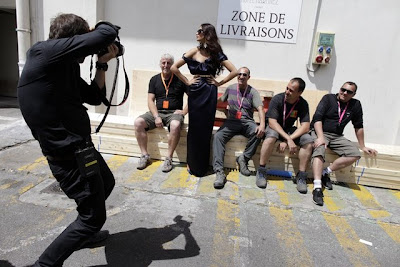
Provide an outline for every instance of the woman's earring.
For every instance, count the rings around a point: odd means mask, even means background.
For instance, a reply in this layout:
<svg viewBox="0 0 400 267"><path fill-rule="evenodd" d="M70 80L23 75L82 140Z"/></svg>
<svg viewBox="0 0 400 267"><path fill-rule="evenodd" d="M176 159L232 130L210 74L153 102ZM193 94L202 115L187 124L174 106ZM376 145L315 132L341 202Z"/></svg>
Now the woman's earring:
<svg viewBox="0 0 400 267"><path fill-rule="evenodd" d="M208 48L207 47L207 43L204 43L203 46L204 49Z"/></svg>

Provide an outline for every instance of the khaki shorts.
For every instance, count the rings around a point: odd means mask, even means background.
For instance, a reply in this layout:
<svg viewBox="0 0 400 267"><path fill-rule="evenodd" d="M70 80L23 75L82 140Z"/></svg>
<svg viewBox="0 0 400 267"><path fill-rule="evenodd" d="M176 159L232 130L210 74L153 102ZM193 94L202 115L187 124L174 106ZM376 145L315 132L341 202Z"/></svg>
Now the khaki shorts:
<svg viewBox="0 0 400 267"><path fill-rule="evenodd" d="M180 125L183 125L184 121L184 116L180 114L174 114L175 110L160 110L158 114L162 120L163 124L169 128L172 120L176 120L180 122ZM155 118L150 111L138 117L143 118L148 126L145 131L151 130L156 128L155 122Z"/></svg>
<svg viewBox="0 0 400 267"><path fill-rule="evenodd" d="M360 151L356 145L349 140L344 137L344 136L333 133L326 133L328 132L324 133L325 141L325 142L329 149L330 149L334 152L340 156L353 157L361 157L361 155ZM323 145L314 149L312 156L312 158L319 156L321 156L325 162L325 146ZM316 139L317 137L315 131L311 131L311 136Z"/></svg>
<svg viewBox="0 0 400 267"><path fill-rule="evenodd" d="M306 133L299 137L294 140L293 140L296 145L301 147L309 143L313 143L314 141L310 134ZM269 137L272 137L280 140L281 141L286 141L279 135L280 134L268 126L265 132L265 139ZM292 134L297 128L293 126L290 129L286 130L287 134Z"/></svg>

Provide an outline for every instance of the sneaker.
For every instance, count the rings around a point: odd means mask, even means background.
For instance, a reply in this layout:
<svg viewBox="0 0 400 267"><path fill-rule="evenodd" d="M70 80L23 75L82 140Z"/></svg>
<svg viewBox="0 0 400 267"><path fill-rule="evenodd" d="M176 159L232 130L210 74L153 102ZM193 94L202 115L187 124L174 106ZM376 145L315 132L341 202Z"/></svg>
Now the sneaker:
<svg viewBox="0 0 400 267"><path fill-rule="evenodd" d="M172 159L168 157L166 157L163 164L162 168L162 172L166 172L164 173L171 171L172 169Z"/></svg>
<svg viewBox="0 0 400 267"><path fill-rule="evenodd" d="M226 176L223 170L219 170L217 171L216 172L216 178L214 182L214 188L217 189L222 189L224 186L226 182Z"/></svg>
<svg viewBox="0 0 400 267"><path fill-rule="evenodd" d="M307 181L306 183L307 176L307 172L299 171L296 176L296 181L298 193L299 192L303 194L306 194L307 192Z"/></svg>
<svg viewBox="0 0 400 267"><path fill-rule="evenodd" d="M148 155L142 155L139 160L139 162L137 168L138 169L140 170L145 169L150 162L150 155L146 154Z"/></svg>
<svg viewBox="0 0 400 267"><path fill-rule="evenodd" d="M103 241L109 237L109 231L107 230L102 230L96 233L87 240L82 243L78 249L78 250L84 248L90 248L96 245L102 241Z"/></svg>
<svg viewBox="0 0 400 267"><path fill-rule="evenodd" d="M332 190L333 189L332 182L331 182L329 174L325 173L322 177L322 185L329 190Z"/></svg>
<svg viewBox="0 0 400 267"><path fill-rule="evenodd" d="M256 185L260 188L266 188L267 186L267 169L264 167L259 167L256 174Z"/></svg>
<svg viewBox="0 0 400 267"><path fill-rule="evenodd" d="M313 201L316 205L323 206L323 193L321 188L317 188L313 190Z"/></svg>
<svg viewBox="0 0 400 267"><path fill-rule="evenodd" d="M240 173L245 176L250 176L251 174L250 170L248 168L248 163L244 156L242 155L236 158L236 162L238 163L239 167Z"/></svg>

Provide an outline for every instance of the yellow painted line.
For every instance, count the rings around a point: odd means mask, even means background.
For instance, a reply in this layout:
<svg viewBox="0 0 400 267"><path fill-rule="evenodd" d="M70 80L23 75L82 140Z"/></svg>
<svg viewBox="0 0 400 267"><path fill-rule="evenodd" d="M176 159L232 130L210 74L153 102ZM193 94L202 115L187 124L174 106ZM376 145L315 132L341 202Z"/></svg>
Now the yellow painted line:
<svg viewBox="0 0 400 267"><path fill-rule="evenodd" d="M238 238L236 235L240 226L239 211L239 207L236 203L221 199L217 200L217 209L215 226L214 230L213 247L212 262L211 267L229 266L233 266L235 262L235 258L239 257L240 253L240 249L239 242L236 242ZM237 200L239 197L239 189L236 184L228 183L232 185L233 191L229 197L230 200ZM228 173L227 179L236 183L239 181L239 171L232 171Z"/></svg>
<svg viewBox="0 0 400 267"><path fill-rule="evenodd" d="M12 181L14 182L7 183L0 186L0 189L7 189L11 187L13 185L19 182L17 181Z"/></svg>
<svg viewBox="0 0 400 267"><path fill-rule="evenodd" d="M26 192L35 186L33 185L35 184L30 183L32 184L29 184L21 189L19 190L19 194L22 194Z"/></svg>
<svg viewBox="0 0 400 267"><path fill-rule="evenodd" d="M46 157L43 156L37 159L32 163L30 163L19 168L18 171L31 171L41 166L48 165Z"/></svg>
<svg viewBox="0 0 400 267"><path fill-rule="evenodd" d="M326 213L323 213L325 220L333 233L336 237L341 246L348 257L349 261L355 266L380 266L379 262L375 259L373 255L367 247L368 246L359 242L360 239L354 230L344 218L334 215Z"/></svg>
<svg viewBox="0 0 400 267"><path fill-rule="evenodd" d="M153 161L151 165L147 166L144 170L139 170L135 171L127 181L127 183L132 183L144 181L148 181L152 176L153 174L159 167L162 163L162 161Z"/></svg>
<svg viewBox="0 0 400 267"><path fill-rule="evenodd" d="M393 224L380 221L378 221L378 223L381 227L395 242L400 243L400 225Z"/></svg>
<svg viewBox="0 0 400 267"><path fill-rule="evenodd" d="M205 177L200 179L198 189L197 189L200 194L215 194L216 192L216 191L213 186L214 180L215 180L215 176L208 176L210 177Z"/></svg>
<svg viewBox="0 0 400 267"><path fill-rule="evenodd" d="M390 191L396 198L400 200L400 191L398 190L390 190Z"/></svg>
<svg viewBox="0 0 400 267"><path fill-rule="evenodd" d="M279 229L277 237L281 242L284 246L283 250L286 251L286 263L282 265L291 266L315 266L304 244L302 236L297 227L293 214L291 210L282 209L277 207L270 207L269 209L270 213L274 218ZM303 260L298 261L299 254Z"/></svg>
<svg viewBox="0 0 400 267"><path fill-rule="evenodd" d="M234 245L237 242L232 242L230 236L235 236L235 231L240 225L240 221L237 217L239 210L238 205L225 200L219 199L217 205L217 219L215 225L213 243L213 247L212 262L211 266L215 267L226 266L233 266L234 260L235 255L239 255L239 247Z"/></svg>
<svg viewBox="0 0 400 267"><path fill-rule="evenodd" d="M115 171L117 169L126 162L129 158L130 157L118 155L113 155L108 161L107 159L107 164L111 171Z"/></svg>
<svg viewBox="0 0 400 267"><path fill-rule="evenodd" d="M168 178L162 183L160 187L163 189L170 188L181 188L194 189L195 186L198 178L189 174L186 169L187 168L175 168L168 174Z"/></svg>
<svg viewBox="0 0 400 267"><path fill-rule="evenodd" d="M244 188L240 191L242 192L242 196L240 197L246 201L252 200L256 200L263 199L265 196L265 191L263 190L258 189L254 188Z"/></svg>
<svg viewBox="0 0 400 267"><path fill-rule="evenodd" d="M324 203L326 207L327 207L329 211L333 212L337 211L341 209L335 202L332 196L332 195L328 190L324 190L323 195L324 193Z"/></svg>
<svg viewBox="0 0 400 267"><path fill-rule="evenodd" d="M358 198L362 205L369 209L382 209L381 205L376 201L374 197L364 186L360 185L353 184L349 184L349 186L352 190L356 197Z"/></svg>
<svg viewBox="0 0 400 267"><path fill-rule="evenodd" d="M381 218L390 217L391 215L388 211L384 210L368 210L368 211L372 217L378 219L376 218Z"/></svg>
<svg viewBox="0 0 400 267"><path fill-rule="evenodd" d="M290 204L289 199L289 195L287 192L283 191L285 189L285 185L284 181L280 180L270 180L268 181L269 185L267 186L275 186L279 192L278 193L279 196L282 204L287 206L288 205Z"/></svg>

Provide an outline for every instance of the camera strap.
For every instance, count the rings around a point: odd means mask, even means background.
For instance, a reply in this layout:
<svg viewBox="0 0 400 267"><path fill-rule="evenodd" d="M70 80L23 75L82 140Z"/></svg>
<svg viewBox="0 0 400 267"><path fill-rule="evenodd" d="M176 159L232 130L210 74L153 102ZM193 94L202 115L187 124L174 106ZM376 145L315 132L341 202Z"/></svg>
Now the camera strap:
<svg viewBox="0 0 400 267"><path fill-rule="evenodd" d="M110 94L110 98L108 100L103 94L102 96L102 100L103 104L107 106L106 112L105 113L100 123L97 127L94 133L98 133L103 125L109 112L111 107L114 107L123 105L126 101L128 97L129 93L129 80L126 71L124 61L124 57L122 56L123 63L123 67L125 79L125 90L124 95L122 101L118 104L111 104L115 91L117 80L119 69L119 62L120 64L119 58L116 58L117 62L116 67L116 71L114 77L112 89Z"/></svg>

